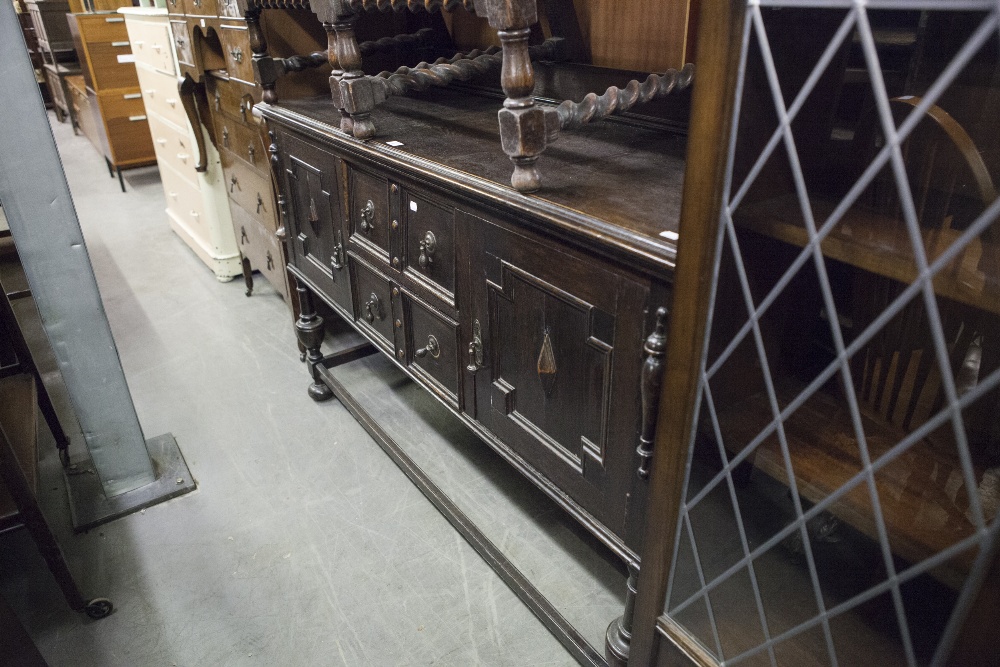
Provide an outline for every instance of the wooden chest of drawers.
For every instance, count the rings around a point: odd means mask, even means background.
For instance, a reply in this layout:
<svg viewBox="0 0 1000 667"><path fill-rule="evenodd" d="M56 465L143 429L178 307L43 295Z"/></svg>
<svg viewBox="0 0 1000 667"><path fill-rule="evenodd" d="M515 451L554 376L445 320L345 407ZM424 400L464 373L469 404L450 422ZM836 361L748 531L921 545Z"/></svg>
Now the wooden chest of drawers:
<svg viewBox="0 0 1000 667"><path fill-rule="evenodd" d="M115 13L69 14L70 27L87 87L93 113L100 126L95 134L85 132L108 162L109 168L119 172L123 169L155 163L152 141L139 87L139 82L124 17Z"/></svg>
<svg viewBox="0 0 1000 667"><path fill-rule="evenodd" d="M206 132L199 122L193 128L181 101L167 10L143 8L126 8L119 11L124 16L133 51L141 96L139 103L145 110L164 189L167 207L166 214L171 227L213 272L220 281L228 281L242 272L242 265L231 221L219 155L209 141L202 141L206 155L202 156L194 132Z"/></svg>

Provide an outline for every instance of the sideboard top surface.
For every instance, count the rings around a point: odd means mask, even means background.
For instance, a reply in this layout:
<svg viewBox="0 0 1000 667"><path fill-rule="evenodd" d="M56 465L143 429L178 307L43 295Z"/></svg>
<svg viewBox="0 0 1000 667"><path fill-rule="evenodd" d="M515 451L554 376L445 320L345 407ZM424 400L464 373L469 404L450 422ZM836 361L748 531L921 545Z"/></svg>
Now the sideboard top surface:
<svg viewBox="0 0 1000 667"><path fill-rule="evenodd" d="M372 114L379 134L365 143L339 131L340 115L328 96L282 101L275 108L264 105L264 114L312 134L318 133L341 148L418 169L440 181L460 184L461 190L488 203L531 216L604 244L650 268L673 269L685 162L686 136L653 124L612 121L599 122L575 131L561 133L538 160L543 182L541 191L525 196L509 186L512 165L500 147L497 113L503 100L487 95L477 95L467 90L437 89L389 99Z"/></svg>

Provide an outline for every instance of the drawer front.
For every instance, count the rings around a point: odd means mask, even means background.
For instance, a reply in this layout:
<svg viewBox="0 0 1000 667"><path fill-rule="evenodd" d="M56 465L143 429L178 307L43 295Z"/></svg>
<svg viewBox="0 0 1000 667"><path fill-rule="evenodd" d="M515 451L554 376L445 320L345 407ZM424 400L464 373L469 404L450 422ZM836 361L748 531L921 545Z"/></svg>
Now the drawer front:
<svg viewBox="0 0 1000 667"><path fill-rule="evenodd" d="M455 263L454 208L435 202L406 190L403 194L401 208L405 231L405 246L404 255L405 271L418 282L426 284L433 290L444 293L446 300L453 305L455 289Z"/></svg>
<svg viewBox="0 0 1000 667"><path fill-rule="evenodd" d="M286 196L287 225L295 264L318 288L347 314L352 312L352 300L345 254L342 227L341 201L338 176L340 160L331 154L282 133L278 140L283 163L282 186Z"/></svg>
<svg viewBox="0 0 1000 667"><path fill-rule="evenodd" d="M235 159L229 151L221 150L220 155L225 173L225 184L231 200L235 202L250 212L273 233L277 230L277 218L273 200L273 192L270 176L266 177L245 165L242 161Z"/></svg>
<svg viewBox="0 0 1000 667"><path fill-rule="evenodd" d="M531 234L460 212L455 216L470 242L469 266L475 267L470 310L462 315L475 331L478 322L483 354L476 375L476 418L614 532L624 536L627 496L636 477L643 338L649 333L647 315L656 309L649 304L650 287L614 266Z"/></svg>
<svg viewBox="0 0 1000 667"><path fill-rule="evenodd" d="M256 123L251 113L252 107L256 100L252 94L252 90L242 83L209 76L206 80L207 92L214 116L225 115L230 119L245 124Z"/></svg>
<svg viewBox="0 0 1000 667"><path fill-rule="evenodd" d="M349 184L350 192L348 218L350 239L375 255L389 261L390 218L392 210L390 203L390 185L385 177L378 176L353 166L349 167Z"/></svg>
<svg viewBox="0 0 1000 667"><path fill-rule="evenodd" d="M174 73L173 46L167 21L159 22L137 21L129 20L127 24L131 46L137 62L143 63L163 72Z"/></svg>
<svg viewBox="0 0 1000 667"><path fill-rule="evenodd" d="M249 166L257 170L266 171L269 167L266 150L259 128L256 124L248 125L233 120L221 114L216 114L217 135L222 147L230 152Z"/></svg>
<svg viewBox="0 0 1000 667"><path fill-rule="evenodd" d="M109 119L105 119L112 156L115 164L150 162L155 162L155 154L148 122L145 115Z"/></svg>
<svg viewBox="0 0 1000 667"><path fill-rule="evenodd" d="M459 327L458 323L445 316L411 294L404 292L402 302L406 336L406 362L412 372L426 384L449 402L456 409L461 410L460 399L461 365Z"/></svg>
<svg viewBox="0 0 1000 667"><path fill-rule="evenodd" d="M140 90L146 110L152 114L158 114L180 128L186 128L190 126L179 95L177 77L143 69L137 69Z"/></svg>
<svg viewBox="0 0 1000 667"><path fill-rule="evenodd" d="M224 24L220 26L219 34L228 71L230 77L252 84L254 80L252 61L252 52L250 48L247 28L245 24Z"/></svg>
<svg viewBox="0 0 1000 667"><path fill-rule="evenodd" d="M91 43L87 47L94 78L94 89L100 90L137 87L138 83L135 65L131 62L119 62L118 57L131 55L131 48L127 37L120 41Z"/></svg>
<svg viewBox="0 0 1000 667"><path fill-rule="evenodd" d="M398 327L394 325L399 309L399 289L391 284L388 278L352 252L348 257L354 300L355 320L360 328L389 353L402 360L404 354L401 345L397 353L396 344L396 331L401 329L402 321Z"/></svg>
<svg viewBox="0 0 1000 667"><path fill-rule="evenodd" d="M243 18L243 13L240 9L238 0L217 0L218 16L222 18L235 18L239 19Z"/></svg>
<svg viewBox="0 0 1000 667"><path fill-rule="evenodd" d="M195 169L197 162L197 148L187 133L180 131L156 117L151 115L148 120L158 162L173 168L194 184L198 182Z"/></svg>
<svg viewBox="0 0 1000 667"><path fill-rule="evenodd" d="M85 15L78 15L77 20L82 39L87 43L129 41L124 17L119 15L100 16L96 15L89 16Z"/></svg>
<svg viewBox="0 0 1000 667"><path fill-rule="evenodd" d="M187 13L190 15L218 17L218 9L216 0L186 0L187 6Z"/></svg>
<svg viewBox="0 0 1000 667"><path fill-rule="evenodd" d="M170 22L173 35L173 45L178 62L191 66L196 66L195 62L194 51L188 26L185 20L171 20Z"/></svg>
<svg viewBox="0 0 1000 667"><path fill-rule="evenodd" d="M252 268L259 271L276 290L288 300L288 288L283 257L278 240L256 220L252 214L237 205L232 205L231 210L234 229L241 254L250 262Z"/></svg>
<svg viewBox="0 0 1000 667"><path fill-rule="evenodd" d="M140 91L136 90L117 92L102 92L97 94L102 114L106 121L110 121L114 119L145 116L146 112L145 106Z"/></svg>
<svg viewBox="0 0 1000 667"><path fill-rule="evenodd" d="M208 238L207 224L205 218L204 199L200 190L168 166L160 169L167 207L190 229L191 233L199 238Z"/></svg>

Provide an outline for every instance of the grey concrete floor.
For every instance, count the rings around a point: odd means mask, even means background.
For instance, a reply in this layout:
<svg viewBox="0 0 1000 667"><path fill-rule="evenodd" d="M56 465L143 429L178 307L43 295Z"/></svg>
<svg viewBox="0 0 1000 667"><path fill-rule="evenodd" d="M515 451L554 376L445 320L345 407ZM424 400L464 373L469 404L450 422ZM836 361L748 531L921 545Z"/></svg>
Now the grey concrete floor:
<svg viewBox="0 0 1000 667"><path fill-rule="evenodd" d="M154 168L126 172L127 193L122 194L93 147L66 124L52 125L138 415L147 437L173 433L199 485L198 491L77 536L70 530L66 494L51 441L42 441L40 498L85 594L112 597L117 609L111 617L95 622L69 611L26 532L0 534L0 590L52 665L570 665L575 661L411 483L337 401L316 405L306 397L307 376L299 359L287 306L262 278L252 299L244 297L242 280L222 284L168 228L158 171Z"/></svg>

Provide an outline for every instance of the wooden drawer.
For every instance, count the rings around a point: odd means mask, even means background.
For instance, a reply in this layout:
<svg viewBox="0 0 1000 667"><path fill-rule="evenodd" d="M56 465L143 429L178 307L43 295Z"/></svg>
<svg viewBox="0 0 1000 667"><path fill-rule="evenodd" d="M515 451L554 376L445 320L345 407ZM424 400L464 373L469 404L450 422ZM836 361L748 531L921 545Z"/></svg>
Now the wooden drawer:
<svg viewBox="0 0 1000 667"><path fill-rule="evenodd" d="M267 171L269 167L266 149L259 128L255 123L250 125L239 122L221 114L216 114L216 121L217 131L221 148L228 150L234 156L256 170Z"/></svg>
<svg viewBox="0 0 1000 667"><path fill-rule="evenodd" d="M253 83L254 79L252 63L252 52L250 48L247 28L244 22L239 24L224 24L220 26L219 34L228 71L230 77L248 83Z"/></svg>
<svg viewBox="0 0 1000 667"><path fill-rule="evenodd" d="M97 90L137 87L138 83L135 65L130 62L119 62L118 57L131 54L131 48L127 38L112 42L97 42L89 44L87 48L94 80L93 87Z"/></svg>
<svg viewBox="0 0 1000 667"><path fill-rule="evenodd" d="M171 20L170 22L173 35L173 43L176 57L179 63L185 64L191 66L196 66L195 55L187 22L183 20Z"/></svg>
<svg viewBox="0 0 1000 667"><path fill-rule="evenodd" d="M442 314L412 294L404 292L402 296L404 326L406 334L406 362L411 371L429 387L448 401L456 409L460 409L462 362L458 323Z"/></svg>
<svg viewBox="0 0 1000 667"><path fill-rule="evenodd" d="M53 99L54 104L61 109L67 112L69 111L71 104L65 88L64 75L60 73L61 66L46 64L44 68L46 82Z"/></svg>
<svg viewBox="0 0 1000 667"><path fill-rule="evenodd" d="M403 193L401 205L401 215L404 221L405 236L403 258L406 273L420 283L427 284L433 291L442 292L449 304L454 305L455 283L455 233L454 208L444 202L436 203L429 198L408 190Z"/></svg>
<svg viewBox="0 0 1000 667"><path fill-rule="evenodd" d="M98 93L98 97L102 115L107 122L113 119L145 116L146 112L141 94L138 89L125 91L103 92Z"/></svg>
<svg viewBox="0 0 1000 667"><path fill-rule="evenodd" d="M118 118L105 121L112 156L112 160L115 165L153 163L155 158L149 126L145 116L141 117Z"/></svg>
<svg viewBox="0 0 1000 667"><path fill-rule="evenodd" d="M268 229L273 233L277 230L277 218L274 206L274 199L270 176L265 177L240 161L233 158L230 152L224 149L219 152L226 175L225 182L230 199L247 210Z"/></svg>
<svg viewBox="0 0 1000 667"><path fill-rule="evenodd" d="M216 0L186 0L186 5L187 15L218 17L218 8Z"/></svg>
<svg viewBox="0 0 1000 667"><path fill-rule="evenodd" d="M197 149L187 132L182 132L151 114L148 119L157 159L161 165L167 165L175 169L188 180L194 183L198 183L195 168L197 161Z"/></svg>
<svg viewBox="0 0 1000 667"><path fill-rule="evenodd" d="M127 24L129 32L129 37L137 63L144 63L162 72L174 74L173 53L173 46L167 21L157 22L130 19Z"/></svg>
<svg viewBox="0 0 1000 667"><path fill-rule="evenodd" d="M394 326L397 316L401 317L399 302L399 289L391 284L388 278L351 251L348 257L354 306L355 320L361 330L365 332L391 355L402 361L405 355L401 343L397 352L396 333L398 331L402 343L401 320L399 326Z"/></svg>
<svg viewBox="0 0 1000 667"><path fill-rule="evenodd" d="M351 165L349 169L349 190L348 229L351 241L359 245L375 255L383 258L388 262L389 255L390 217L391 213L390 200L390 186L386 178L363 170Z"/></svg>
<svg viewBox="0 0 1000 667"><path fill-rule="evenodd" d="M217 0L218 14L219 18L234 18L239 19L243 18L243 13L240 8L238 0Z"/></svg>
<svg viewBox="0 0 1000 667"><path fill-rule="evenodd" d="M189 123L179 95L177 77L144 69L137 70L141 93L147 112L159 115L180 128L189 128Z"/></svg>
<svg viewBox="0 0 1000 667"><path fill-rule="evenodd" d="M209 234L205 218L204 199L199 189L167 165L160 170L167 206L189 229L191 234L199 238L207 238Z"/></svg>
<svg viewBox="0 0 1000 667"><path fill-rule="evenodd" d="M77 19L82 40L88 43L129 41L124 17L118 14L102 15L95 14L93 15L78 15Z"/></svg>
<svg viewBox="0 0 1000 667"><path fill-rule="evenodd" d="M288 300L288 288L284 262L279 242L274 235L261 225L253 215L238 205L231 205L231 211L233 224L239 248L243 256L249 260L253 269L260 271L276 290Z"/></svg>
<svg viewBox="0 0 1000 667"><path fill-rule="evenodd" d="M232 120L246 124L257 124L251 113L251 111L256 99L252 93L256 91L239 82L210 76L206 80L207 91L213 114L219 124L219 114L224 115Z"/></svg>

